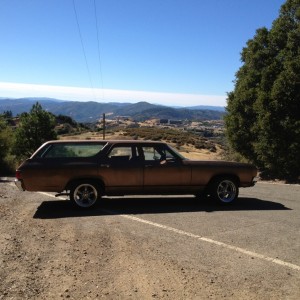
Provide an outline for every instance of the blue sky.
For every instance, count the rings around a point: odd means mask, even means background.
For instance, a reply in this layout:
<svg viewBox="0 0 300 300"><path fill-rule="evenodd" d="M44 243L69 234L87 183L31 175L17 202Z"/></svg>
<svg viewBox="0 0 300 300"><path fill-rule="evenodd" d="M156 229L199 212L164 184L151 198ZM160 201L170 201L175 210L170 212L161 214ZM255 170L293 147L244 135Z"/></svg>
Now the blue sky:
<svg viewBox="0 0 300 300"><path fill-rule="evenodd" d="M234 75L241 65L240 53L246 42L254 36L256 29L264 26L270 28L273 22L278 16L283 0L25 0L0 0L0 97L51 97L69 100L109 102L111 101L128 102L146 101L168 105L226 105L226 93L234 89Z"/></svg>

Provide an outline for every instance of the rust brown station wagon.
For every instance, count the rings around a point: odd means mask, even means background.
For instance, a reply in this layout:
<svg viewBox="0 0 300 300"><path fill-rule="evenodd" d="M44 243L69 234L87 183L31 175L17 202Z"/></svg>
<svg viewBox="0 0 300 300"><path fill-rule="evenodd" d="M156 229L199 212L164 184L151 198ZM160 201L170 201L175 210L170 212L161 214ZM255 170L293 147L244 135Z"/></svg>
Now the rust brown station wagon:
<svg viewBox="0 0 300 300"><path fill-rule="evenodd" d="M220 203L227 204L233 202L238 197L239 187L250 187L256 183L257 169L250 164L218 161L194 161L185 158L166 143L153 141L115 141L111 140L103 141L88 141L50 141L44 144L28 159L20 165L16 172L16 184L20 190L56 192L60 195L70 195L70 200L80 207L87 208L92 206L104 195L110 196L125 195L144 195L183 194L206 195Z"/></svg>

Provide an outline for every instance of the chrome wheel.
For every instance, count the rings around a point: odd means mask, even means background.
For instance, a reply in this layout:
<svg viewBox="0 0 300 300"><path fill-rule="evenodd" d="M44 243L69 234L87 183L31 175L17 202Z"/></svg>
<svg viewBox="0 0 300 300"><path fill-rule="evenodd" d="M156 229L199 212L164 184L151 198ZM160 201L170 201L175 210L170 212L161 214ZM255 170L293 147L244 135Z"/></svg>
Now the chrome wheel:
<svg viewBox="0 0 300 300"><path fill-rule="evenodd" d="M239 191L238 186L235 180L227 177L223 177L219 178L216 178L211 184L209 189L209 193L214 200L221 204L228 204L233 202L237 199Z"/></svg>
<svg viewBox="0 0 300 300"><path fill-rule="evenodd" d="M99 191L95 185L88 183L84 183L77 185L71 192L71 200L72 200L80 207L84 208L88 208L94 205L100 195Z"/></svg>
<svg viewBox="0 0 300 300"><path fill-rule="evenodd" d="M217 188L217 195L220 201L226 203L232 202L236 198L237 194L237 189L235 184L230 180L224 180L220 182Z"/></svg>

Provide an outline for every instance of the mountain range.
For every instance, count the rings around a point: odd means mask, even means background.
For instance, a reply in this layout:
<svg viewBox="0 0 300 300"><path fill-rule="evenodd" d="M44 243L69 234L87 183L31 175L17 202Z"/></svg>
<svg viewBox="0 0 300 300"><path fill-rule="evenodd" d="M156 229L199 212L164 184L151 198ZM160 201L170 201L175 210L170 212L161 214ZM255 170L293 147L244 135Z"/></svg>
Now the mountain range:
<svg viewBox="0 0 300 300"><path fill-rule="evenodd" d="M76 122L88 123L95 122L100 119L101 119L104 113L111 119L121 116L127 116L139 121L143 121L152 118L180 120L184 119L193 120L217 120L222 118L225 113L225 108L218 106L203 106L181 107L172 107L147 103L149 102L127 103L119 103L113 102L105 103L93 102L65 101L57 99L41 98L21 98L17 99L5 98L0 98L0 112L9 111L15 116L24 112L29 112L33 105L38 102L42 105L43 109L57 115L61 114L72 117Z"/></svg>

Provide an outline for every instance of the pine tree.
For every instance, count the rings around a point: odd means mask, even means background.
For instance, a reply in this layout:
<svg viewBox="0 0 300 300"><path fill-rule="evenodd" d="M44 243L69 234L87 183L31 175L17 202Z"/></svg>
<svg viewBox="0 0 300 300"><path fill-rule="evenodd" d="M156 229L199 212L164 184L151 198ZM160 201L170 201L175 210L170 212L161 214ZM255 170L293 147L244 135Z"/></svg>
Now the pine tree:
<svg viewBox="0 0 300 300"><path fill-rule="evenodd" d="M258 29L253 39L249 40L246 47L242 50L241 59L243 64L236 74L236 78L234 90L228 94L227 105L227 114L225 121L228 139L233 149L254 163L263 171L275 177L290 180L297 180L300 175L300 58L300 0L288 0L282 5L279 16L273 23L271 29L263 28Z"/></svg>
<svg viewBox="0 0 300 300"><path fill-rule="evenodd" d="M55 130L55 119L53 115L44 110L41 105L37 102L31 109L30 113L23 113L20 117L20 122L19 126L16 131L15 140L13 151L16 156L21 159L25 157L29 157L34 151L46 141L56 139L57 137Z"/></svg>

